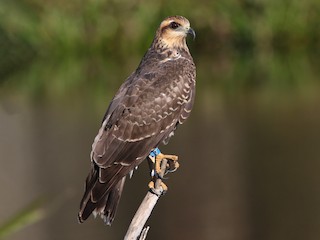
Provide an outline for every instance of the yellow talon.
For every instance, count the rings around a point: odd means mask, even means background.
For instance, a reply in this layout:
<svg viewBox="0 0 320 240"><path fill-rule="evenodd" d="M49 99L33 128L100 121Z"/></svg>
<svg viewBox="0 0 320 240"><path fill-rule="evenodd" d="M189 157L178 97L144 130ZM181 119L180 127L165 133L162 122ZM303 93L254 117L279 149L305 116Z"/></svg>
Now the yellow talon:
<svg viewBox="0 0 320 240"><path fill-rule="evenodd" d="M170 161L170 160L176 162L178 160L178 156L174 155L166 155L161 153L156 156L154 162L155 160L155 169L156 173L160 174L161 170L160 164L161 166L161 161L164 159L166 159Z"/></svg>
<svg viewBox="0 0 320 240"><path fill-rule="evenodd" d="M180 164L179 165L178 161L168 161L167 165L167 169L166 171L171 173L174 172L179 168Z"/></svg>
<svg viewBox="0 0 320 240"><path fill-rule="evenodd" d="M167 185L161 181L160 182L160 187L162 188L163 192L166 192L168 189ZM148 185L148 187L152 190L156 189L155 188L155 185L153 181L150 181Z"/></svg>
<svg viewBox="0 0 320 240"><path fill-rule="evenodd" d="M163 195L168 189L168 188L166 184L162 182L163 175L164 175L168 172L173 172L177 170L179 166L179 163L177 162L178 158L178 156L174 155L169 155L163 154L157 149L158 150L151 153L154 153L149 155L150 162L152 162L152 171L154 171L151 175L153 179L153 180L149 182L148 186L153 193L157 194L157 195L162 193ZM162 172L161 169L162 160L163 160L166 159L167 161L165 172Z"/></svg>
<svg viewBox="0 0 320 240"><path fill-rule="evenodd" d="M160 184L160 185L162 188L163 192L166 192L168 189L167 185L161 181Z"/></svg>
<svg viewBox="0 0 320 240"><path fill-rule="evenodd" d="M154 189L154 182L152 181L150 181L148 185L148 186L150 189Z"/></svg>

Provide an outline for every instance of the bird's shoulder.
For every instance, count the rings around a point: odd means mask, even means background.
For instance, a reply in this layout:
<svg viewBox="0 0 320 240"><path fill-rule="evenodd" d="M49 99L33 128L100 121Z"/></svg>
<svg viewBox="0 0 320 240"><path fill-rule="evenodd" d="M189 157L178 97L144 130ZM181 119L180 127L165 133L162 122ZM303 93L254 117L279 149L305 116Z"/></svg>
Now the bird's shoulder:
<svg viewBox="0 0 320 240"><path fill-rule="evenodd" d="M193 87L195 75L195 66L191 56L185 52L181 52L177 53L172 50L168 50L160 53L153 49L149 49L143 58L138 67L127 79L121 86L110 104L103 120L107 119L108 125L112 125L120 119L123 121L130 121L138 125L148 124L152 121L157 121L170 111L178 113L178 110L188 96L185 92L190 92L189 88Z"/></svg>

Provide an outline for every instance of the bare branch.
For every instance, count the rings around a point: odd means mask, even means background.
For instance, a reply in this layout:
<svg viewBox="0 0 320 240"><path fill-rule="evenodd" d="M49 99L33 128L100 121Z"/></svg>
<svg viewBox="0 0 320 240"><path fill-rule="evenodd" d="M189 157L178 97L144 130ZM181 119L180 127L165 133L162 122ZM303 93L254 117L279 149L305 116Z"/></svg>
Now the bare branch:
<svg viewBox="0 0 320 240"><path fill-rule="evenodd" d="M136 239L142 240L146 239L147 233L149 229L149 227L143 228L158 200L163 193L163 190L161 186L161 182L162 182L161 178L163 178L167 168L167 159L163 159L161 165L161 173L160 173L158 178L154 179L155 183L155 187L152 192L148 191L146 195L132 220L130 225L124 238L124 240L138 240Z"/></svg>

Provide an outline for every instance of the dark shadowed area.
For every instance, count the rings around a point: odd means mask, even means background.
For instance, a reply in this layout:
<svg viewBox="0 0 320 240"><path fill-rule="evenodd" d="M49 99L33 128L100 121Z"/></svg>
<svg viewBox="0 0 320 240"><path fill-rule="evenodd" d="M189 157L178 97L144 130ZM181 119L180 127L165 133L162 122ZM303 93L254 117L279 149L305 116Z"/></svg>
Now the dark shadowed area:
<svg viewBox="0 0 320 240"><path fill-rule="evenodd" d="M90 163L89 155L92 143L109 102L120 85L136 67L152 40L153 34L163 17L177 13L186 16L197 33L197 40L187 39L197 67L197 94L194 109L189 120L177 130L169 145L161 148L162 152L180 155L180 169L165 180L170 189L160 200L148 222L151 228L147 239L190 239L247 240L320 239L320 233L320 160L320 110L319 1L280 3L276 2L237 1L196 4L188 2L177 12L179 0L172 5L166 1L152 5L142 2L90 1L50 1L0 1L0 16L10 11L11 15L0 19L0 151L1 155L0 178L0 237L11 240L30 239L52 240L57 239L122 239L133 216L148 189L149 176L147 163L143 163L126 184L117 215L112 227L105 226L101 220L91 218L81 226L77 221L77 213Z"/></svg>

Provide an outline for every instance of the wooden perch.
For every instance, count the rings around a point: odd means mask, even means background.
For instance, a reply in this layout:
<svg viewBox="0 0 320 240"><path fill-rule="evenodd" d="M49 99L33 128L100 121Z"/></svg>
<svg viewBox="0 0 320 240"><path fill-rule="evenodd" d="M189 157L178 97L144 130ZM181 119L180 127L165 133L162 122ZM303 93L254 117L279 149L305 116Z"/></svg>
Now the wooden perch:
<svg viewBox="0 0 320 240"><path fill-rule="evenodd" d="M161 186L162 181L161 178L163 178L167 168L167 159L163 159L161 163L161 171L159 175L159 177L154 179L155 183L155 187L152 191L148 191L146 195L137 211L132 220L130 225L124 238L124 240L142 240L146 239L147 233L149 229L149 227L143 228L158 200L163 193L164 190Z"/></svg>

